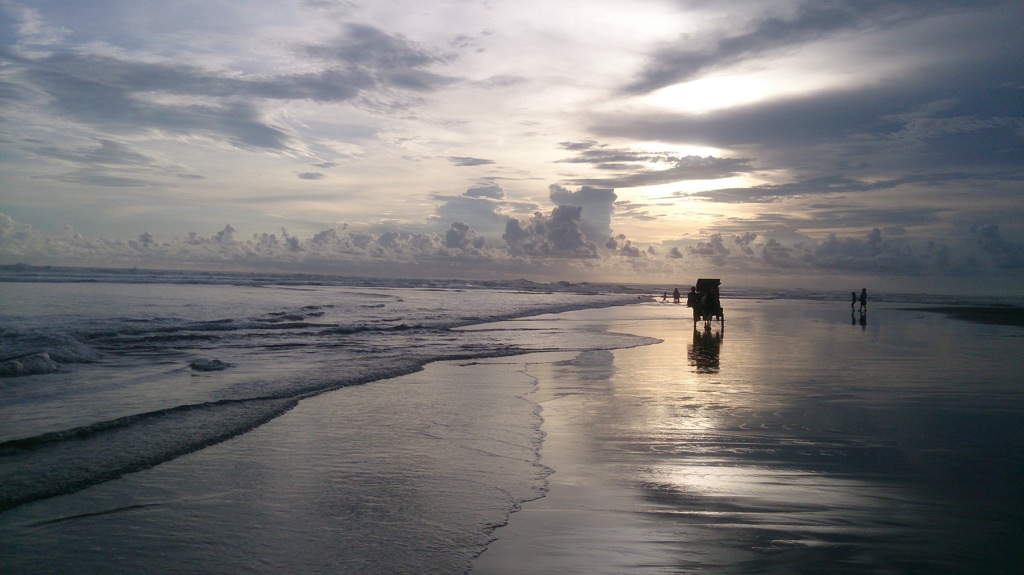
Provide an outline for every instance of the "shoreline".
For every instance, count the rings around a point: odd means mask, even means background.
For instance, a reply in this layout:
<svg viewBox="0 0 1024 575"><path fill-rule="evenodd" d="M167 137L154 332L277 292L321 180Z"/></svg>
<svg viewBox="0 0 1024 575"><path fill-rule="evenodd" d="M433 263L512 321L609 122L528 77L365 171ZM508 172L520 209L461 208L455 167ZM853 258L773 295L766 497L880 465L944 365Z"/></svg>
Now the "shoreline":
<svg viewBox="0 0 1024 575"><path fill-rule="evenodd" d="M963 321L968 321L980 324L1013 326L1024 327L1024 308L1010 305L991 305L981 306L972 305L968 306L936 306L905 308L896 308L905 311L921 311L933 313L940 313L950 318Z"/></svg>
<svg viewBox="0 0 1024 575"><path fill-rule="evenodd" d="M979 364L962 360L982 352L1000 357L1014 348L1015 339L972 337L986 333L985 326L959 326L912 313L926 310L885 308L865 324L850 326L828 302L803 305L730 301L727 328L714 323L709 333L689 329L689 323L648 308L635 319L606 319L607 328L664 340L652 346L584 353L572 361L532 367L545 435L539 463L552 469L545 497L522 504L474 563L468 575L517 575L619 573L650 575L672 572L745 573L890 573L894 565L929 573L1008 572L1022 560L1020 514L996 511L1021 508L1020 447L1008 447L1008 437L1024 437L1024 397L1010 380L1020 359ZM1002 316L1006 309L934 307L926 311L960 311L978 325L980 309ZM859 350L855 364L839 365L832 361L853 345ZM780 360L775 347L801 351L800 359ZM977 381L1000 382L998 390L972 384Z"/></svg>

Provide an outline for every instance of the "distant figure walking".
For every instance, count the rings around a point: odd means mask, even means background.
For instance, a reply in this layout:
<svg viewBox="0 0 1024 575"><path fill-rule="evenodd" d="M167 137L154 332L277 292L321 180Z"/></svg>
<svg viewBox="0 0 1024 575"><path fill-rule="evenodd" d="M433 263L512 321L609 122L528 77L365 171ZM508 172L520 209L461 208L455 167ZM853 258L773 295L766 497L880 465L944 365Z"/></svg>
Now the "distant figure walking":
<svg viewBox="0 0 1024 575"><path fill-rule="evenodd" d="M858 301L858 297L856 293L857 292L851 292L852 299L851 304L851 309L855 308L856 305Z"/></svg>
<svg viewBox="0 0 1024 575"><path fill-rule="evenodd" d="M673 299L675 303L679 303L681 299L681 296L679 291L676 287L673 292Z"/></svg>
<svg viewBox="0 0 1024 575"><path fill-rule="evenodd" d="M860 307L861 305L861 311L865 311L867 303L867 295L866 288L863 288L859 297Z"/></svg>

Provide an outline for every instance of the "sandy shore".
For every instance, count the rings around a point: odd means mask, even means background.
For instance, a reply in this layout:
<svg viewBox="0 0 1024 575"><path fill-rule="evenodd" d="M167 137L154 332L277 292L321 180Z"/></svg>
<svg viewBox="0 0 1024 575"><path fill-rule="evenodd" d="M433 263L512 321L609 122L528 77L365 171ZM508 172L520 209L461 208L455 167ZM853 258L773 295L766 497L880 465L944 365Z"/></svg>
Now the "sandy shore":
<svg viewBox="0 0 1024 575"><path fill-rule="evenodd" d="M951 318L989 324L1017 326L1024 326L1024 308L1013 306L941 306L937 307L925 307L913 308L914 311L923 311L943 314Z"/></svg>
<svg viewBox="0 0 1024 575"><path fill-rule="evenodd" d="M848 313L847 302L727 301L728 322L695 331L682 306L651 304L575 312L506 323L525 337L588 341L596 334L629 333L660 339L662 343L625 349L546 353L468 362L439 362L418 373L316 396L254 431L171 462L69 495L37 502L0 514L0 572L175 573L470 573L474 575L726 573L1010 573L1024 561L1024 393L1018 327L951 321L942 315L875 305L867 316ZM508 508L515 501L527 500L509 517Z"/></svg>
<svg viewBox="0 0 1024 575"><path fill-rule="evenodd" d="M1022 449L1013 443L1024 438L1022 392L1009 382L1024 364L1009 357L1019 330L988 326L976 316L973 329L929 314L877 307L866 318L856 313L848 323L838 305L734 302L729 324L703 332L649 307L635 321L621 314L605 327L664 339L660 345L585 354L572 363L531 365L530 374L538 378L545 438L540 462L552 469L547 497L524 504L473 566L472 575L595 573L937 573L1002 572L1024 564L1020 481L1024 478ZM1006 358L1002 366L964 362L980 354Z"/></svg>

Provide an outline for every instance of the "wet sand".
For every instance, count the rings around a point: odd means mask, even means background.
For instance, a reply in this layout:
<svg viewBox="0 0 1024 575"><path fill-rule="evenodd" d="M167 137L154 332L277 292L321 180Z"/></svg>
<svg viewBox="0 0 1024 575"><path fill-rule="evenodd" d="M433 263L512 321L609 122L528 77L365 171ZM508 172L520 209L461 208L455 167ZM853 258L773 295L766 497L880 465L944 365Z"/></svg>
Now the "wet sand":
<svg viewBox="0 0 1024 575"><path fill-rule="evenodd" d="M1024 565L1024 449L1024 392L1018 382L1023 369L1019 328L950 321L941 315L876 306L866 316L846 314L839 304L740 301L727 306L727 322L706 332L672 318L676 310L647 307L638 318L608 318L608 328L662 338L663 345L585 354L575 362L533 366L546 434L540 462L552 469L547 497L524 504L474 565L473 575L572 573L1012 573Z"/></svg>
<svg viewBox="0 0 1024 575"><path fill-rule="evenodd" d="M309 573L637 574L670 573L1011 573L1024 562L1024 393L1020 327L951 320L942 314L874 305L868 315L847 312L846 302L724 301L728 322L695 331L683 305L649 304L569 313L505 323L526 337L580 339L609 331L659 338L663 343L627 349L545 353L470 362L439 362L416 374L315 396L255 431L139 473L72 494L26 505L0 515L0 572ZM509 517L507 508L515 500L527 500Z"/></svg>
<svg viewBox="0 0 1024 575"><path fill-rule="evenodd" d="M927 307L911 308L915 311L921 311L937 313L941 313L951 318L979 323L1001 325L1024 326L1024 308L1012 306L941 306L939 307Z"/></svg>

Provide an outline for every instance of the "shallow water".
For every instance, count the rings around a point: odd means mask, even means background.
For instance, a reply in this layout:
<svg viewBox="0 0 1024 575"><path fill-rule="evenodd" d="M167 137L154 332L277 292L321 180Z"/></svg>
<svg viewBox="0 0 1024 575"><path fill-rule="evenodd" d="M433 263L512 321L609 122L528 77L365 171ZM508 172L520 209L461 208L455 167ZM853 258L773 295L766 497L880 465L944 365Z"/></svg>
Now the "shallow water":
<svg viewBox="0 0 1024 575"><path fill-rule="evenodd" d="M474 575L506 573L910 573L1011 573L1024 563L1024 391L1020 384L1024 332L1018 328L976 325L935 315L876 306L861 325L859 314L851 320L842 306L824 302L734 301L727 307L728 322L694 331L657 306L603 311L616 329L664 339L663 344L582 355L574 361L533 367L547 436L540 461L553 469L548 497L524 505L477 563Z"/></svg>
<svg viewBox="0 0 1024 575"><path fill-rule="evenodd" d="M695 332L682 307L657 303L532 317L459 329L465 341L499 341L526 349L562 350L513 357L432 364L426 371L320 394L250 432L151 468L60 497L44 499L0 513L0 572L282 573L519 573L956 573L1013 572L1023 547L1024 391L1020 388L1022 330L956 321L939 315L875 305L863 325L839 303L786 300L727 300L727 324ZM664 342L626 349L596 349L651 342L614 333L633 333Z"/></svg>

